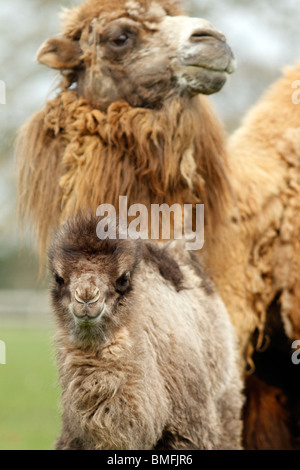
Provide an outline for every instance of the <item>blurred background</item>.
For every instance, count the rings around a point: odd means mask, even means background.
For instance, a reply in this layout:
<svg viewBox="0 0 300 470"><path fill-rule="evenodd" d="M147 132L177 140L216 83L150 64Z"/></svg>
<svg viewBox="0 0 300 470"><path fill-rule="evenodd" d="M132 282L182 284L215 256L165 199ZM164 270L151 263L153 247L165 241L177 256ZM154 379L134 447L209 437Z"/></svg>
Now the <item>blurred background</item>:
<svg viewBox="0 0 300 470"><path fill-rule="evenodd" d="M0 365L0 449L51 449L60 427L59 406L59 392L56 382L55 364L51 342L53 328L47 291L47 281L39 278L38 260L34 242L28 235L21 237L16 210L16 189L14 175L14 143L17 130L31 114L41 108L55 82L55 72L35 62L35 54L42 42L59 31L58 13L62 7L68 7L81 2L65 0L15 0L11 2L2 2L0 13L0 80L6 84L6 104L0 104L0 339L6 343L6 365ZM236 56L238 67L221 92L211 97L228 133L233 132L239 125L244 114L276 78L280 76L282 68L300 58L300 17L299 0L210 0L193 0L184 2L190 15L203 17L209 20L225 34Z"/></svg>

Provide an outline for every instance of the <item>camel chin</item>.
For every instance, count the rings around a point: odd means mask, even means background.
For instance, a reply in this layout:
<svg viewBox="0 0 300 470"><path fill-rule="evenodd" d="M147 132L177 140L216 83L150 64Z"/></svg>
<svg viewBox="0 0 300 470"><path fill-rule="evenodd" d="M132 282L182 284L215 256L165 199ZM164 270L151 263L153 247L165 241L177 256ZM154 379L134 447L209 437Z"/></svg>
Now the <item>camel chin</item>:
<svg viewBox="0 0 300 470"><path fill-rule="evenodd" d="M180 74L178 80L179 85L182 90L183 94L186 93L193 96L198 94L202 94L209 95L220 91L223 87L227 80L228 73L225 71L206 69L208 68L197 66L189 66L182 69Z"/></svg>
<svg viewBox="0 0 300 470"><path fill-rule="evenodd" d="M236 68L236 62L233 54L230 48L225 42L211 38L208 41L204 41L204 44L197 44L198 49L190 50L186 49L181 60L180 66L177 71L177 77L179 85L182 90L192 95L203 94L209 95L220 91L226 82L228 75L233 73Z"/></svg>

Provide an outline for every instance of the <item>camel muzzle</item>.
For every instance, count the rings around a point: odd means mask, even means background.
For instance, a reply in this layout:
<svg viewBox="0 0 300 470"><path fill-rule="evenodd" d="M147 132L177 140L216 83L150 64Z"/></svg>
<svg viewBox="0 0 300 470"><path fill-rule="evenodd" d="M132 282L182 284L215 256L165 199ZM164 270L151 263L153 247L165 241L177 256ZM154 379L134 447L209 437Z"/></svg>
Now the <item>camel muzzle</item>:
<svg viewBox="0 0 300 470"><path fill-rule="evenodd" d="M203 19L197 18L191 18L183 16L166 17L163 22L163 27L168 34L168 40L177 50L177 57L173 62L175 73L179 87L183 93L191 94L192 96L200 93L205 94L211 94L219 91L223 86L227 79L227 75L233 73L235 69L235 59L232 51L226 41L226 37L209 22Z"/></svg>

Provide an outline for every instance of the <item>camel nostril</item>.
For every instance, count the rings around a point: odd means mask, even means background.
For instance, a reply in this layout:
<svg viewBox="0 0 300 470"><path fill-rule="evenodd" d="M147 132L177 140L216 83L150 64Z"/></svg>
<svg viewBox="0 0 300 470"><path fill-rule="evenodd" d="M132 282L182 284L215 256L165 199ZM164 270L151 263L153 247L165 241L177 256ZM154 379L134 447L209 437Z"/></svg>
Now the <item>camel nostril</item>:
<svg viewBox="0 0 300 470"><path fill-rule="evenodd" d="M90 304L95 303L99 300L100 296L100 291L97 287L92 293L90 291L89 293L85 292L85 294L80 293L79 289L76 289L75 292L75 298L78 303L85 304Z"/></svg>
<svg viewBox="0 0 300 470"><path fill-rule="evenodd" d="M84 300L80 297L80 293L79 293L78 289L76 289L75 294L75 298L78 303L82 303L82 304L86 303L85 300Z"/></svg>
<svg viewBox="0 0 300 470"><path fill-rule="evenodd" d="M88 301L86 302L89 304L95 303L99 300L100 296L100 292L99 289L96 289L96 291L94 291L94 296Z"/></svg>
<svg viewBox="0 0 300 470"><path fill-rule="evenodd" d="M209 39L213 38L219 40L226 43L226 39L224 35L220 32L216 30L204 29L198 29L191 35L190 40L190 41L195 43L203 41L205 39Z"/></svg>

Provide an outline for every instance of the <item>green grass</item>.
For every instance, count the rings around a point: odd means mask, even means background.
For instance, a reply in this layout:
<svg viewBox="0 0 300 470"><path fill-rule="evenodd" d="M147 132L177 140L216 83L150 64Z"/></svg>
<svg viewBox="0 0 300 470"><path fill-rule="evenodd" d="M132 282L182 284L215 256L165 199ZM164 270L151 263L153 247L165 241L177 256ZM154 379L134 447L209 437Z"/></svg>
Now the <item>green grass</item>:
<svg viewBox="0 0 300 470"><path fill-rule="evenodd" d="M0 365L0 450L44 450L53 449L53 444L60 431L59 392L53 348L51 344L51 332L45 329L29 328L0 328L0 339L6 343L6 365Z"/></svg>

